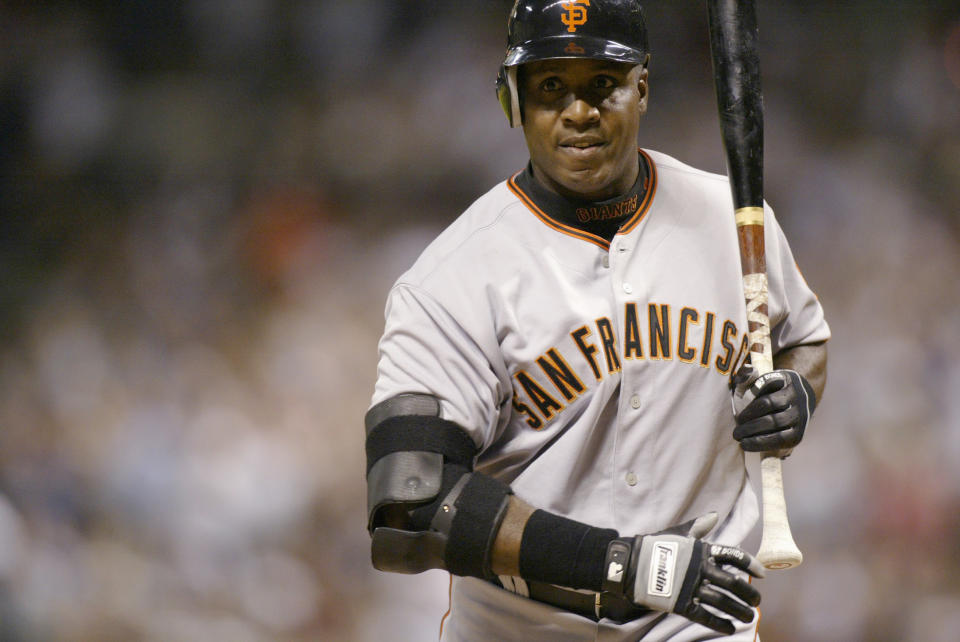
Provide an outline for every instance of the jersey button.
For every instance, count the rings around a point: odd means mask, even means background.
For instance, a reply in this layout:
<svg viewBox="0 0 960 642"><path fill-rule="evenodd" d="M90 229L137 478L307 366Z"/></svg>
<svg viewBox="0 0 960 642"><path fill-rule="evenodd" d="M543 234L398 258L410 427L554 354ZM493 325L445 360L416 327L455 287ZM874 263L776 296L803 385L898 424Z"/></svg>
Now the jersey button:
<svg viewBox="0 0 960 642"><path fill-rule="evenodd" d="M629 294L633 292L633 290L632 286L628 283L624 283L622 287L625 293Z"/></svg>
<svg viewBox="0 0 960 642"><path fill-rule="evenodd" d="M638 482L638 477L635 473L631 471L626 474L625 479L626 483L630 486L635 486Z"/></svg>
<svg viewBox="0 0 960 642"><path fill-rule="evenodd" d="M610 264L609 254L607 254L602 257L602 264L604 268L609 268Z"/></svg>
<svg viewBox="0 0 960 642"><path fill-rule="evenodd" d="M633 395L630 400L630 403L631 407L635 409L639 409L641 405L641 401L639 397L637 395Z"/></svg>

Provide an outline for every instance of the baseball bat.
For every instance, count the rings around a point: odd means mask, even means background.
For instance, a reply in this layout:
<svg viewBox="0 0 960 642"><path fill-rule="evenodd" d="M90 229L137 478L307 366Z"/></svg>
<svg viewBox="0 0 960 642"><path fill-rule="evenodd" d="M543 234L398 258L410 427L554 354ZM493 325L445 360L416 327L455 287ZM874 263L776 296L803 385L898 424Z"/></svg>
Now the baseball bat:
<svg viewBox="0 0 960 642"><path fill-rule="evenodd" d="M735 212L747 312L750 361L760 376L773 369L767 301L768 293L765 261L763 201L763 111L758 48L759 39L755 0L707 0L711 51L720 124ZM789 525L783 488L781 459L774 453L764 453L761 460L761 480L763 515L762 536L757 558L768 569L792 568L802 563L802 555L795 543Z"/></svg>

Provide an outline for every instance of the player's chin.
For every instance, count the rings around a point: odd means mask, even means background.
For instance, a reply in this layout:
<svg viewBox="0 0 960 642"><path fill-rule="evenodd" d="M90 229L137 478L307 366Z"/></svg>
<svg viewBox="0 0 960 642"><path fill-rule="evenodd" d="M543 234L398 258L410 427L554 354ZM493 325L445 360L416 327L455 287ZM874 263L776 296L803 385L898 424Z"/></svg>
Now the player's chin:
<svg viewBox="0 0 960 642"><path fill-rule="evenodd" d="M584 200L605 200L615 195L609 194L611 182L609 172L603 168L589 167L571 167L564 172L563 184L566 189Z"/></svg>

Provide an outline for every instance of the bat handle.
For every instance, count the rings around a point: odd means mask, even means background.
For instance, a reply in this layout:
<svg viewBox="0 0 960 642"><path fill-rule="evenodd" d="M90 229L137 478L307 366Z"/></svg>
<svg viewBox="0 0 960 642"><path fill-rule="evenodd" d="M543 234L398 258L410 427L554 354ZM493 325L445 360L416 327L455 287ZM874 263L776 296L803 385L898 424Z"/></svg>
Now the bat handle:
<svg viewBox="0 0 960 642"><path fill-rule="evenodd" d="M764 567L770 569L786 569L796 567L802 562L803 556L794 541L788 520L783 485L781 458L773 454L765 454L761 460L761 481L762 487L763 521L762 537L759 550L756 556Z"/></svg>
<svg viewBox="0 0 960 642"><path fill-rule="evenodd" d="M763 526L760 547L756 557L767 569L788 569L799 565L802 561L802 554L793 539L788 519L783 484L781 458L774 453L764 453L761 460L761 481L763 516ZM744 275L744 291L746 300L751 348L750 359L759 376L773 370L773 365L769 318L767 313L768 287L765 270L755 264L751 273ZM737 225L742 228L748 223L762 239L762 227L753 219ZM762 209L755 213L747 211L755 208L746 208L737 212L739 218L750 215L762 217ZM763 257L763 252L753 252L754 257Z"/></svg>

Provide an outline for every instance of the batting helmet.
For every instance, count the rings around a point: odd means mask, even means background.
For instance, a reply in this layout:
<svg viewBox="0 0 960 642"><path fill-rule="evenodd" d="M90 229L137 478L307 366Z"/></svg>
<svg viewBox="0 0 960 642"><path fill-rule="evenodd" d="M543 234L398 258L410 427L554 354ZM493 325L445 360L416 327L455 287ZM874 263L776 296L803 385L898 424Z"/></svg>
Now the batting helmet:
<svg viewBox="0 0 960 642"><path fill-rule="evenodd" d="M516 67L522 64L539 60L559 58L591 58L638 64L648 64L649 53L646 29L641 6L637 0L517 0L508 19L507 51L497 79L497 95L512 127L519 125L522 118L516 82Z"/></svg>

